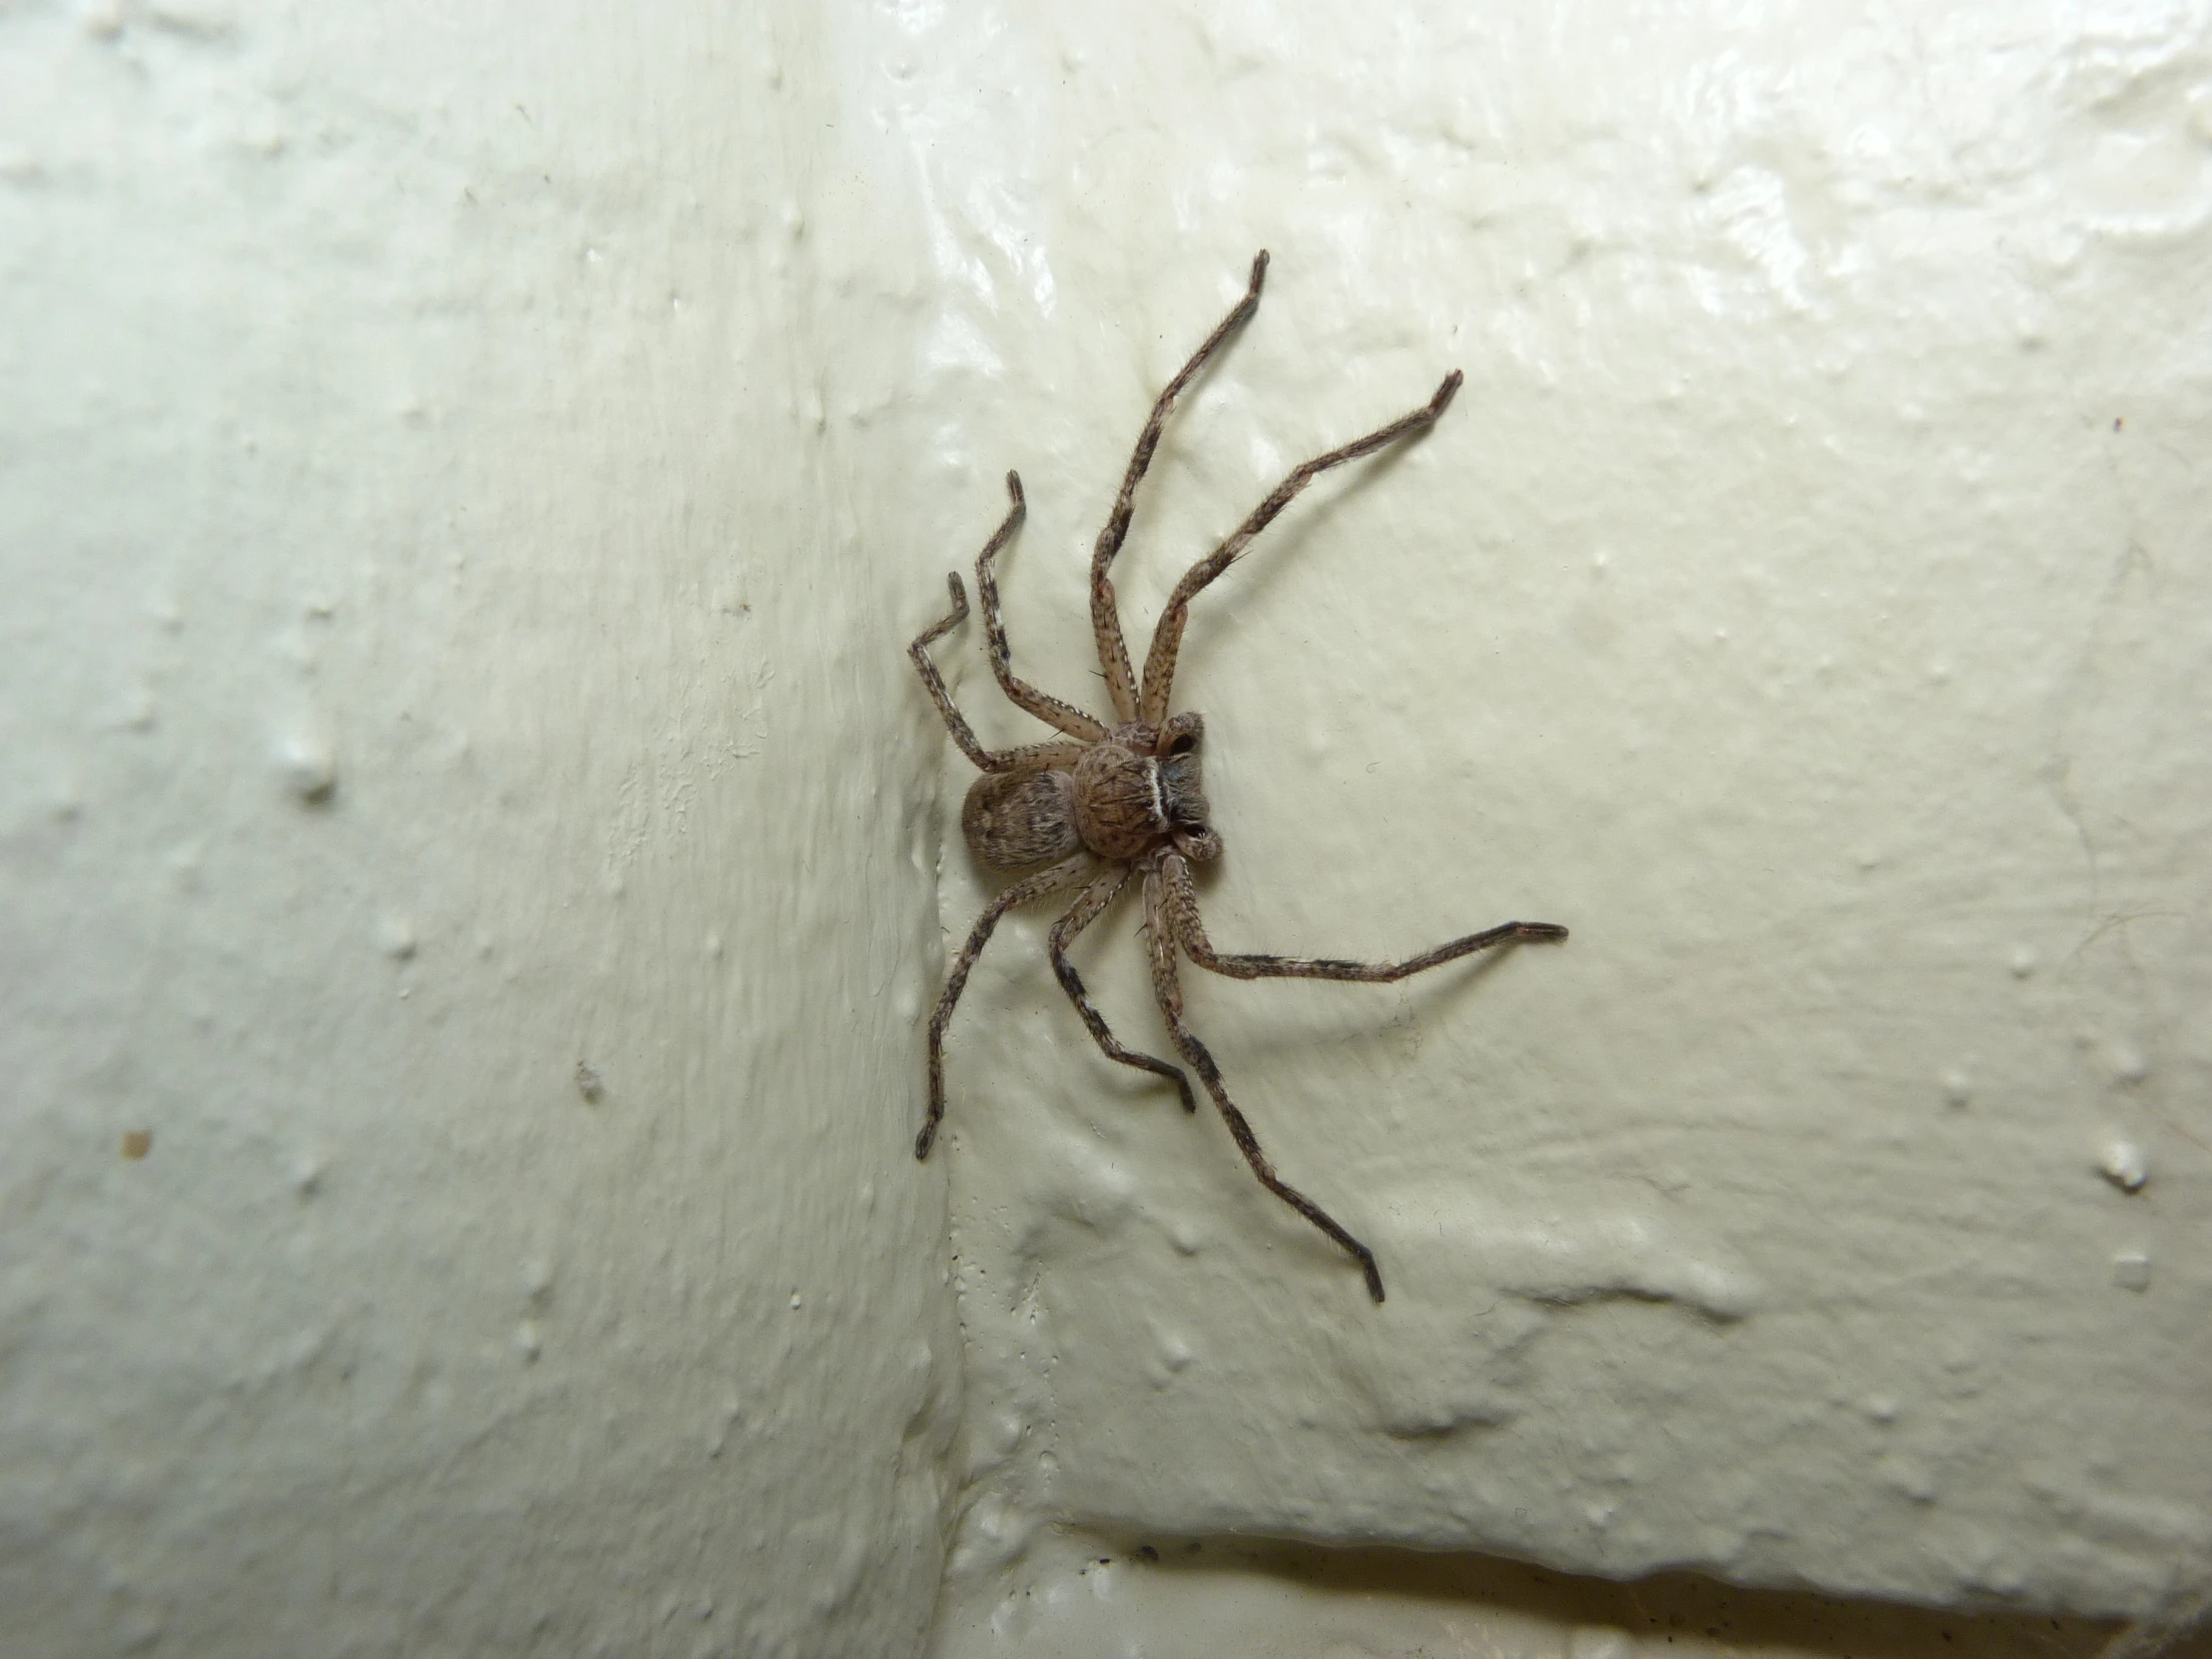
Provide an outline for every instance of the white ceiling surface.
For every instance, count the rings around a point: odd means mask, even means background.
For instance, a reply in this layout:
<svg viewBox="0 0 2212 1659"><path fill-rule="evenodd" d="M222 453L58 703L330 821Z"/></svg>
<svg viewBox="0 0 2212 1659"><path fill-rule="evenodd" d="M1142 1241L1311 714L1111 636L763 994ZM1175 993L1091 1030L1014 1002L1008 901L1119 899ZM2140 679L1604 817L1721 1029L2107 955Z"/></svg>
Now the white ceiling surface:
<svg viewBox="0 0 2212 1659"><path fill-rule="evenodd" d="M899 580L916 630L1001 513L1000 472L1021 469L1031 512L1001 568L1017 670L1096 708L1082 570L1149 399L1273 250L1261 312L1168 431L1119 578L1138 639L1176 576L1294 464L1414 404L1454 365L1467 385L1432 437L1312 490L1195 609L1177 701L1208 716L1207 773L1228 852L1203 901L1224 948L1384 957L1514 916L1569 923L1572 940L1387 988L1224 982L1185 968L1191 1014L1282 1171L1376 1247L1391 1294L1373 1308L1347 1258L1255 1184L1218 1121L1098 1054L1045 966L1043 913L1003 926L952 1027L947 1134L971 1403L956 1595L1015 1594L1021 1553L1045 1523L1472 1548L1613 1576L1687 1565L1731 1580L1917 1601L2141 1614L2202 1568L2212 1541L2212 1155L2206 830L2212 815L2212 16L2206 8L1804 5L1763 8L1124 6L1094 11L914 6L868 14L859 111L914 174L942 285L917 384L940 419ZM1076 952L1124 1039L1164 1052L1127 906ZM915 738L943 754L947 948L983 902L955 818L971 774L912 691ZM996 698L973 621L937 648L987 743L1042 735Z"/></svg>

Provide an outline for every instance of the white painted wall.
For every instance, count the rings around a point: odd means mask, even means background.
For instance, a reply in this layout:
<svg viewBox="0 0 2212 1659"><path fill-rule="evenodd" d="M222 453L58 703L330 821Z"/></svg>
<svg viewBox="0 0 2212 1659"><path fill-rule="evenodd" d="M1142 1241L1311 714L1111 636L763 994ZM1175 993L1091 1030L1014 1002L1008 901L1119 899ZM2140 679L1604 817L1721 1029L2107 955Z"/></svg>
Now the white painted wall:
<svg viewBox="0 0 2212 1659"><path fill-rule="evenodd" d="M1201 1651L1259 1618L1237 1584L1094 1574L1047 1530L1407 1542L1625 1575L1663 1564L1900 1601L2143 1614L2201 1573L2212 1531L2206 888L2212 19L2203 7L1677 8L1245 6L309 9L172 1L0 15L0 516L6 1020L0 1201L0 1601L21 1652L900 1653L918 1643L958 1516L943 1651ZM1572 943L1394 990L1190 983L1193 1010L1280 1164L1382 1251L1388 1305L1250 1182L1224 1136L1097 1056L1042 965L1042 917L1008 924L962 1010L943 1151L915 1169L921 1015L936 982L931 856L968 779L898 657L1023 470L1033 511L1004 572L1018 661L1088 699L1080 570L1144 406L1267 246L1277 261L1265 308L1163 446L1121 582L1133 623L1288 464L1410 405L1455 363L1469 384L1432 439L1309 497L1205 603L1185 657L1229 856L1206 901L1225 946L1386 954L1516 913L1571 923ZM1346 1644L1559 1644L1392 1582L1270 1603L1266 1618ZM1158 1047L1126 913L1080 954L1128 1038ZM1033 730L993 702L971 629L942 648L990 741ZM965 1437L941 1227L949 1173L966 1348ZM957 938L983 893L951 838L940 919Z"/></svg>
<svg viewBox="0 0 2212 1659"><path fill-rule="evenodd" d="M822 119L839 77L809 8L290 7L184 3L10 8L0 20L0 500L5 1027L0 1068L0 1645L10 1655L910 1653L935 1601L957 1373L940 1178L910 1159L918 1007L929 973L927 774L902 646L917 594L885 579L904 445L855 444L853 413L899 380L910 323L896 199L875 202Z"/></svg>
<svg viewBox="0 0 2212 1659"><path fill-rule="evenodd" d="M1041 1526L1085 1526L1118 1558L1136 1541L1240 1534L1483 1551L1611 1577L1686 1565L1741 1583L1919 1603L2139 1615L2203 1573L2212 1540L2212 1159L2207 1153L2212 688L2212 8L1953 4L1895 12L1809 2L1785 6L917 8L883 16L876 108L916 156L947 280L939 407L982 410L929 505L963 558L996 518L996 469L1022 469L1031 515L1004 571L1016 663L1062 694L1095 699L1080 593L1086 552L1150 397L1237 293L1254 248L1276 257L1263 309L1163 445L1120 582L1133 621L1293 463L1411 406L1454 364L1467 389L1429 440L1307 498L1199 605L1182 701L1205 712L1224 864L1205 901L1224 947L1384 956L1514 915L1571 923L1571 943L1389 990L1188 979L1193 1015L1281 1168L1380 1250L1391 1300L1372 1309L1346 1259L1256 1186L1218 1124L1096 1053L1043 964L1043 916L1005 930L952 1037L955 1237L970 1365L969 1495L945 1651L1088 1651L1060 1610L1143 1604L1142 1570L1076 1583ZM1126 1040L1162 1051L1126 910L1076 953ZM998 704L971 638L962 695L997 742L1037 733ZM954 848L943 919L956 938L984 895Z"/></svg>

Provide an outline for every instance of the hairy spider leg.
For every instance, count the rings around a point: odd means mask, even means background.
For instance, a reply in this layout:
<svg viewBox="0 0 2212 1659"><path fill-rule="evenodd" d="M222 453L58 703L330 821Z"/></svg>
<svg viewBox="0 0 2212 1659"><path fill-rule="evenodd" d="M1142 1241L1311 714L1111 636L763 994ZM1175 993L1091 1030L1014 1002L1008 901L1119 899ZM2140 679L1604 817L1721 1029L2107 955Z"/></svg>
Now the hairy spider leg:
<svg viewBox="0 0 2212 1659"><path fill-rule="evenodd" d="M1013 908L1071 885L1096 866L1096 858L1084 851L1004 889L975 921L966 943L949 972L928 1026L928 1073L929 1095L926 1119L914 1142L916 1159L925 1159L933 1144L944 1109L942 1047L944 1031L973 966L1001 918Z"/></svg>
<svg viewBox="0 0 2212 1659"><path fill-rule="evenodd" d="M1072 738L1093 743L1105 740L1109 733L1104 725L1073 706L1017 678L1011 671L1009 645L1002 621L994 564L997 556L1010 539L1026 508L1018 473L1009 470L1005 479L1011 503L1007 518L982 549L976 563L976 578L991 668L999 684L1010 702Z"/></svg>
<svg viewBox="0 0 2212 1659"><path fill-rule="evenodd" d="M1457 938L1400 961L1368 962L1331 958L1316 959L1261 953L1223 954L1213 946L1202 923L1193 876L1185 859L1171 851L1161 859L1166 884L1162 902L1180 945L1195 963L1215 973L1246 980L1272 977L1303 978L1349 982L1392 982L1479 951L1511 943L1561 941L1569 936L1567 927L1552 923L1512 921Z"/></svg>
<svg viewBox="0 0 2212 1659"><path fill-rule="evenodd" d="M1138 699L1132 664L1121 625L1116 594L1107 572L1123 544L1133 515L1134 495L1151 462L1167 418L1184 389L1235 330L1256 313L1270 258L1263 249L1252 262L1247 291L1161 392L1138 439L1111 512L1095 543L1091 569L1091 610L1098 651L1117 723L1127 724L1137 719Z"/></svg>
<svg viewBox="0 0 2212 1659"><path fill-rule="evenodd" d="M1371 1298L1380 1305L1385 1297L1374 1253L1310 1199L1281 1179L1261 1148L1247 1120L1228 1095L1221 1072L1209 1050L1185 1022L1176 959L1177 941L1170 916L1164 913L1163 881L1157 870L1146 871L1144 890L1147 935L1156 998L1178 1051L1199 1074L1238 1147L1262 1184L1360 1262Z"/></svg>
<svg viewBox="0 0 2212 1659"><path fill-rule="evenodd" d="M928 656L927 647L967 617L967 599L957 573L948 573L948 587L953 607L949 615L916 638L909 646L909 655L956 744L973 764L985 772L1032 771L1072 765L1086 747L1080 743L1059 740L1003 751L984 750L952 700L933 661Z"/></svg>
<svg viewBox="0 0 2212 1659"><path fill-rule="evenodd" d="M1094 922L1117 897L1134 872L1129 865L1117 865L1098 875L1050 930L1049 955L1055 974L1100 1048L1113 1060L1173 1080L1185 1112L1195 1112L1196 1104L1188 1079L1179 1067L1155 1056L1131 1050L1120 1043L1090 998L1084 984L1068 956L1066 949L1075 936Z"/></svg>
<svg viewBox="0 0 2212 1659"><path fill-rule="evenodd" d="M1174 590L1158 622L1146 660L1139 718L1154 725L1166 719L1188 603L1241 556L1249 544L1321 473L1383 448L1403 436L1430 426L1449 404L1464 378L1456 368L1447 375L1427 403L1351 443L1307 461L1292 470L1278 486L1214 552L1191 567Z"/></svg>

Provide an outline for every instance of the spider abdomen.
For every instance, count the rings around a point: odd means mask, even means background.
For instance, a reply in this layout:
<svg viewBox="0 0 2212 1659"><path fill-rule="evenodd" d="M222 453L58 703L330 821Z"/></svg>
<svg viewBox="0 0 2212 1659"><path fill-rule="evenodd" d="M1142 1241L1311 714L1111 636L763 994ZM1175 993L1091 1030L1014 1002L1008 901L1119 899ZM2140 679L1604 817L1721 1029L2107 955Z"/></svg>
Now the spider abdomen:
<svg viewBox="0 0 2212 1659"><path fill-rule="evenodd" d="M1022 772L989 772L978 778L967 793L961 814L962 832L974 856L987 867L1009 870L1033 867L1067 858L1083 847L1073 809L1075 781L1067 771L1046 770Z"/></svg>

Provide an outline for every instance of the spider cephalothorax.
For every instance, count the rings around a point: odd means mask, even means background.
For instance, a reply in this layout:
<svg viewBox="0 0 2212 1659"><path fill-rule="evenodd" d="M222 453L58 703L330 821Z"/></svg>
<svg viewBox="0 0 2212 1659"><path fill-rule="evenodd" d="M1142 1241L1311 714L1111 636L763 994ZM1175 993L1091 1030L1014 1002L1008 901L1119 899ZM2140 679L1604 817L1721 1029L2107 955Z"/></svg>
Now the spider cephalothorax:
<svg viewBox="0 0 2212 1659"><path fill-rule="evenodd" d="M993 674L1008 698L1064 735L1056 740L1008 751L984 750L951 700L926 648L967 616L966 594L957 573L948 576L952 612L913 642L909 652L957 745L982 772L963 803L962 830L971 851L986 868L1032 872L1003 890L978 919L950 971L929 1025L927 1114L914 1151L926 1158L943 1113L942 1036L970 970L1002 915L1021 903L1082 883L1081 894L1050 931L1053 969L1101 1049L1112 1059L1171 1080L1187 1111L1197 1105L1187 1077L1177 1065L1122 1046L1092 1003L1066 952L1072 938L1099 917L1134 876L1141 877L1154 991L1176 1049L1200 1076L1238 1146L1262 1183L1359 1261L1373 1300L1384 1300L1375 1255L1305 1195L1280 1179L1227 1090L1211 1053L1184 1021L1177 954L1224 975L1385 982L1510 941L1564 939L1568 930L1553 923L1510 922L1455 939L1404 961L1376 963L1217 952L1201 923L1190 865L1220 856L1201 780L1202 718L1167 712L1188 606L1317 475L1430 425L1445 409L1462 380L1453 370L1426 404L1366 436L1296 467L1237 530L1179 581L1156 628L1139 681L1128 652L1108 571L1130 526L1135 492L1178 395L1233 331L1256 311L1269 261L1264 250L1253 262L1247 292L1158 397L1092 558L1090 611L1115 724L1111 726L1013 676L993 567L1025 511L1018 475L1007 474L1010 510L977 559L977 582Z"/></svg>

